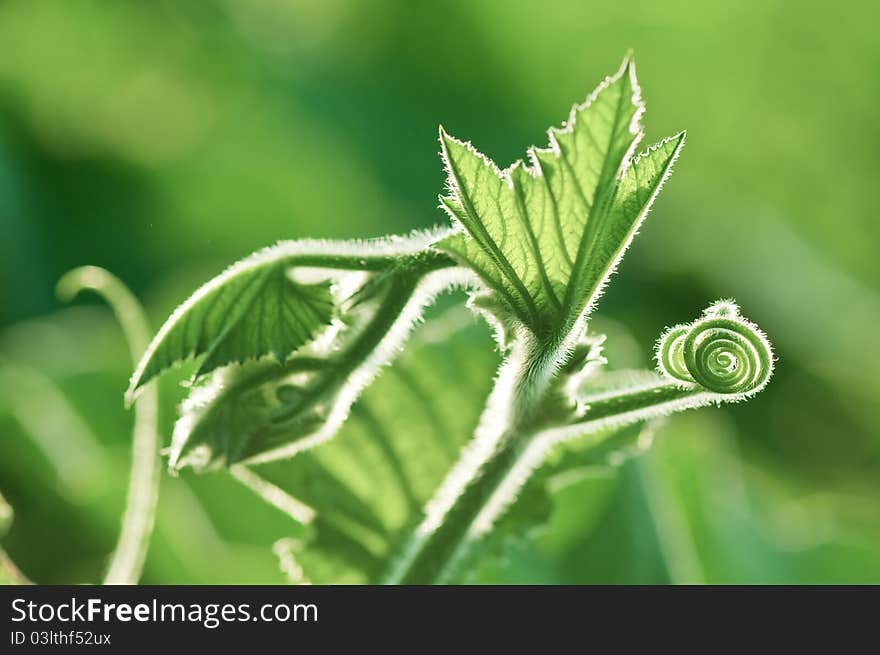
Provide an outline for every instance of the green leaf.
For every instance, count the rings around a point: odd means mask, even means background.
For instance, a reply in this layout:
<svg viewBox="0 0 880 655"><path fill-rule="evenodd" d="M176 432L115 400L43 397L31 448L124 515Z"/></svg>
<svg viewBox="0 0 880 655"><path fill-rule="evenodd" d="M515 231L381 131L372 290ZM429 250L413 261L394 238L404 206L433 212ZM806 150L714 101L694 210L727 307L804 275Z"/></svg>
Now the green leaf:
<svg viewBox="0 0 880 655"><path fill-rule="evenodd" d="M205 355L196 375L202 375L222 366L270 355L278 362L283 362L295 350L313 339L320 329L330 324L334 313L334 306L329 283L300 284L291 279L288 265L285 260L266 260L266 253L259 254L235 265L200 289L171 316L151 344L132 379L131 390L136 389L176 362L200 355Z"/></svg>
<svg viewBox="0 0 880 655"><path fill-rule="evenodd" d="M283 242L257 252L235 264L200 288L173 313L158 332L134 372L126 398L130 403L139 388L161 372L177 363L196 356L205 356L196 373L197 378L223 366L269 357L276 363L284 363L293 352L314 340L335 318L338 303L333 293L333 283L338 282L353 271L376 273L368 277L364 289L390 270L415 260L435 241L447 233L436 231L364 241L331 241L309 240ZM319 271L318 280L303 281L301 271L314 278L315 268ZM343 302L347 286L340 284ZM433 260L439 259L435 250Z"/></svg>
<svg viewBox="0 0 880 655"><path fill-rule="evenodd" d="M372 274L342 306L341 318L330 342L301 351L281 364L268 360L247 363L216 370L195 386L184 404L172 438L169 465L173 470L188 465L201 468L291 457L332 437L347 418L350 408L363 390L399 352L426 305L430 304L436 295L468 279L469 273L453 266L448 256L437 251L426 251L411 257L400 257L386 269Z"/></svg>
<svg viewBox="0 0 880 655"><path fill-rule="evenodd" d="M549 147L528 150L529 164L519 161L504 171L470 145L451 137L441 127L440 138L450 193L440 201L455 223L463 228L437 245L474 269L516 317L535 334L546 335L570 330L591 308L648 211L683 144L684 132L661 142L633 160L632 156L643 135L640 118L644 110L632 60L627 59L617 74L603 82L583 104L574 107L564 127L549 129Z"/></svg>

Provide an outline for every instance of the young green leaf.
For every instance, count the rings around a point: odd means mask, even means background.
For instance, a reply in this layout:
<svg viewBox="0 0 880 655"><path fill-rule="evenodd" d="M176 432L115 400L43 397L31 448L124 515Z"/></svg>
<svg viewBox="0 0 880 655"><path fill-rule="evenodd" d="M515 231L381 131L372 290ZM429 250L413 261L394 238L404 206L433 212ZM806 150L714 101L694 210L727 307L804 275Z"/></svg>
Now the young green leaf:
<svg viewBox="0 0 880 655"><path fill-rule="evenodd" d="M640 119L644 110L632 60L626 59L618 73L602 83L584 104L574 107L564 128L550 128L548 148L528 150L529 165L520 161L503 171L469 144L453 138L441 128L440 138L450 194L441 198L441 204L461 229L437 245L474 269L520 322L538 336L568 332L591 308L648 211L683 144L685 133L666 139L632 161L632 156L643 135Z"/></svg>
<svg viewBox="0 0 880 655"><path fill-rule="evenodd" d="M241 266L239 270L201 290L179 309L158 335L132 381L133 390L175 362L205 354L197 374L204 374L224 365L271 354L280 362L296 349L311 340L320 328L330 324L333 314L333 303L328 282L308 285L298 284L289 278L286 264L276 262L257 266Z"/></svg>
<svg viewBox="0 0 880 655"><path fill-rule="evenodd" d="M195 376L201 376L225 365L268 357L281 364L296 350L314 340L334 320L337 302L333 296L330 277L336 280L346 271L384 271L398 264L398 258L416 255L446 233L440 232L413 233L407 237L391 237L379 240L338 242L308 240L284 242L257 252L235 264L200 288L170 316L151 343L132 376L126 399L130 402L139 388L159 373L176 363L197 356L205 356ZM316 268L325 271L324 279L309 283L297 279L298 270Z"/></svg>
<svg viewBox="0 0 880 655"><path fill-rule="evenodd" d="M353 403L382 367L393 359L426 305L439 293L471 279L472 273L454 266L447 256L436 251L427 251L409 256L401 256L386 269L372 274L343 305L342 320L331 342L308 346L281 364L267 360L231 366L214 372L194 388L184 405L172 437L169 465L173 470L189 464L198 468L291 457L332 437L345 420Z"/></svg>

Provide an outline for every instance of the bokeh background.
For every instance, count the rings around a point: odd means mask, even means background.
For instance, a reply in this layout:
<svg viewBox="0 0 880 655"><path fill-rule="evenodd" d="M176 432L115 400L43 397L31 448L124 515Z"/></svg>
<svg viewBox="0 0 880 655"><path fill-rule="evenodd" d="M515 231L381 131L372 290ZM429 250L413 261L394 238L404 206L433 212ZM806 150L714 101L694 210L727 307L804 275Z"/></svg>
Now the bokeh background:
<svg viewBox="0 0 880 655"><path fill-rule="evenodd" d="M880 583L880 274L877 179L880 175L880 43L876 2L837 4L772 0L730 2L592 2L275 0L172 1L8 0L0 3L0 491L16 513L2 546L31 579L48 584L97 581L115 538L125 490L131 417L121 402L131 365L109 310L91 301L63 307L54 296L55 281L70 267L94 263L115 272L142 299L155 326L201 282L250 251L287 237L373 237L445 221L435 202L443 183L436 136L439 122L504 165L519 157L607 74L633 48L647 105L648 142L686 128L690 137L677 169L600 306L599 316L616 340L611 352L627 364L648 365L652 343L665 325L690 320L713 299L731 296L769 333L779 354L778 372L766 392L744 405L677 416L665 426L651 451L617 469L557 489L549 526L476 574L480 582L551 582ZM290 519L223 475L164 477L157 528L143 581L151 583L284 582L272 545L290 532ZM486 366L463 366L458 373L471 384L485 386ZM180 390L167 381L166 428ZM475 328L475 344L490 349L484 328Z"/></svg>

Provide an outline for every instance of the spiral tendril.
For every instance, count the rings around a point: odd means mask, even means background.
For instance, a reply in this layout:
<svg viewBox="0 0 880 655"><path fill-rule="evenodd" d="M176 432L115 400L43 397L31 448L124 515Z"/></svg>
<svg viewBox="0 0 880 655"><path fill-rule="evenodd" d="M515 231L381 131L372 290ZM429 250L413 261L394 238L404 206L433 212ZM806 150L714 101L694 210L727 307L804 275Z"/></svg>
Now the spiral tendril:
<svg viewBox="0 0 880 655"><path fill-rule="evenodd" d="M740 315L738 306L732 300L723 300L715 303L705 310L702 317L689 324L678 325L668 329L657 343L656 358L659 371L665 376L687 384L695 384L715 393L741 397L756 393L764 387L772 374L773 366L772 348L766 337L758 327Z"/></svg>

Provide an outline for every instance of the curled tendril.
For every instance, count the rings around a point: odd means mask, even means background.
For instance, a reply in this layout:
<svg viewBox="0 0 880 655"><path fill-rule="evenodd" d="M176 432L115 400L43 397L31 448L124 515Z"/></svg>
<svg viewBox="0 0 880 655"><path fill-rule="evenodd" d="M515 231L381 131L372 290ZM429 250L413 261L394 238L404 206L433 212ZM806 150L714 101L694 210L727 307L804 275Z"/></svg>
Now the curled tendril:
<svg viewBox="0 0 880 655"><path fill-rule="evenodd" d="M663 375L688 384L696 384L716 393L743 396L751 395L762 389L772 375L773 357L771 346L763 332L741 315L734 301L722 300L705 309L703 316L690 324L677 325L667 330L659 340L656 353L658 368Z"/></svg>

